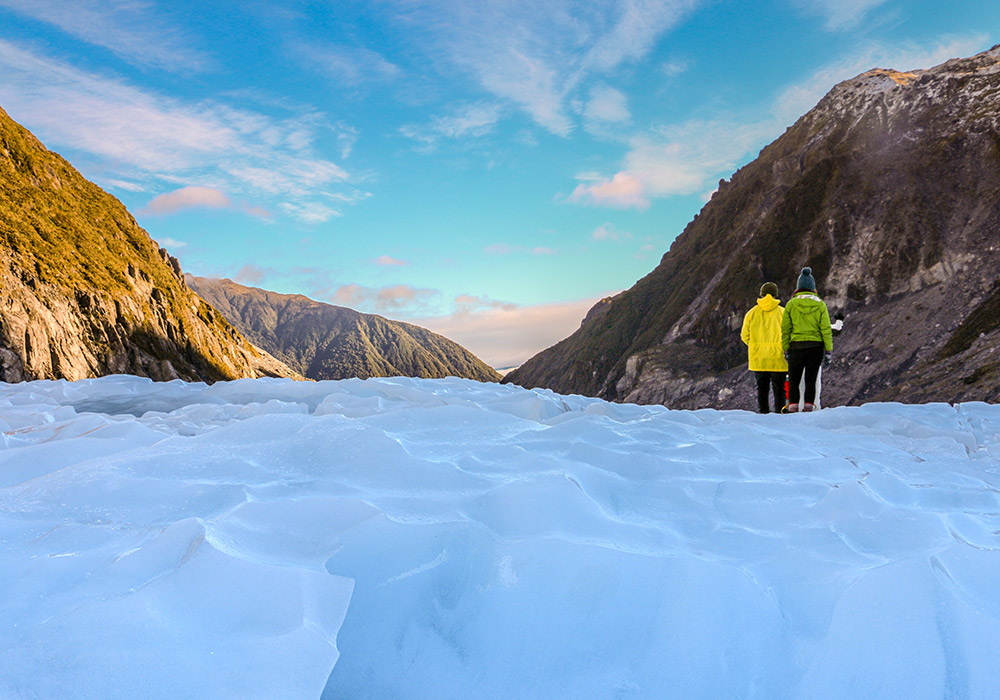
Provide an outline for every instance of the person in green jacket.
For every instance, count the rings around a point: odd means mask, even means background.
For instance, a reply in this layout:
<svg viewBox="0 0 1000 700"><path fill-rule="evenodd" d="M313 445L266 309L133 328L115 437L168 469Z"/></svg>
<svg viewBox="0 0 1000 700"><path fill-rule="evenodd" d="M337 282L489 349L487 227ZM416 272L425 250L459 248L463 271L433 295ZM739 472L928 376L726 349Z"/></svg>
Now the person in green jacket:
<svg viewBox="0 0 1000 700"><path fill-rule="evenodd" d="M795 293L786 305L781 327L781 341L788 363L789 383L787 412L798 412L800 399L799 384L804 372L805 380L803 411L813 411L816 393L816 380L821 366L825 367L830 364L833 349L831 324L827 306L818 295L811 268L804 267L798 279Z"/></svg>
<svg viewBox="0 0 1000 700"><path fill-rule="evenodd" d="M741 331L741 339L748 347L748 369L755 373L759 413L765 414L769 412L768 391L773 390L775 413L780 412L785 404L785 375L787 368L781 342L781 329L784 310L778 299L778 288L773 282L767 282L762 286L755 306L745 314Z"/></svg>

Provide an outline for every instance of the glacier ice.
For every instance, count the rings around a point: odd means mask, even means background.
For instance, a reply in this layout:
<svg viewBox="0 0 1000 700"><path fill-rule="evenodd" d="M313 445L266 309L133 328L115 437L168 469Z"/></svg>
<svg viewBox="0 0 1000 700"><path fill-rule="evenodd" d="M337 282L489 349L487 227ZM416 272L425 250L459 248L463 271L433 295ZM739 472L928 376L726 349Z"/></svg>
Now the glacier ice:
<svg viewBox="0 0 1000 700"><path fill-rule="evenodd" d="M45 381L0 386L0 698L79 698L346 699L591 698L932 699L1000 696L1000 406L875 404L788 416L710 410L674 411L464 380L375 379L316 382L264 379L206 385L118 376L77 382Z"/></svg>

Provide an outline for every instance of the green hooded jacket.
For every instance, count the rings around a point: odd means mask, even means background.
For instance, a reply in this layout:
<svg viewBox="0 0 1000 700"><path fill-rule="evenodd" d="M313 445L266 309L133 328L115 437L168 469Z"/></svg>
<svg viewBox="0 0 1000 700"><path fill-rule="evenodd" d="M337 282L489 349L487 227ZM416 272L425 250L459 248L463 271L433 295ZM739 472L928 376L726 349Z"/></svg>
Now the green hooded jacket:
<svg viewBox="0 0 1000 700"><path fill-rule="evenodd" d="M799 291L786 304L781 327L781 339L783 351L787 351L791 342L804 341L822 341L825 351L833 351L831 324L827 307L815 291Z"/></svg>

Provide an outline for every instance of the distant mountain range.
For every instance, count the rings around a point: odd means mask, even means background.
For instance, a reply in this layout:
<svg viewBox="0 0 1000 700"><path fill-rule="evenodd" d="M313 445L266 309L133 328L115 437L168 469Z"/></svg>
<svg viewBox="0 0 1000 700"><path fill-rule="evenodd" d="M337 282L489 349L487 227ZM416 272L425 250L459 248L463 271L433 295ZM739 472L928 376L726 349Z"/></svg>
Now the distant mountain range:
<svg viewBox="0 0 1000 700"><path fill-rule="evenodd" d="M125 372L157 379L215 380L263 376L297 376L293 370L248 342L227 320L186 286L177 260L158 247L118 200L81 176L67 161L44 146L0 109L0 371L0 379L9 382L45 378L75 379Z"/></svg>
<svg viewBox="0 0 1000 700"><path fill-rule="evenodd" d="M906 402L1000 400L1000 45L973 58L953 60L927 71L872 70L838 85L754 160L725 181L653 270L630 289L594 309L577 332L506 375L504 382L641 403L660 403L679 408L716 407L753 408L754 399L739 330L743 315L754 303L761 283L774 280L787 300L801 267L811 265L829 307L846 315L845 329L835 342L833 366L824 373L823 397L827 405L892 399Z"/></svg>
<svg viewBox="0 0 1000 700"><path fill-rule="evenodd" d="M247 338L308 378L319 380L356 377L403 376L434 378L454 376L489 382L499 382L499 374L457 343L421 327L316 301L301 295L287 295L244 286L227 279L209 279L187 275L186 279L189 286L233 323Z"/></svg>

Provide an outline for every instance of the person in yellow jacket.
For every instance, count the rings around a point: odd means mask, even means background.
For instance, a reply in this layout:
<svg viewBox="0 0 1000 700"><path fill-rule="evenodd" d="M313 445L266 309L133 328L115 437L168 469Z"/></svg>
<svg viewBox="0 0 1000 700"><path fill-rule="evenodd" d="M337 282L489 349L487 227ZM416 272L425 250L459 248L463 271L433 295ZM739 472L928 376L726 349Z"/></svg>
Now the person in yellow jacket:
<svg viewBox="0 0 1000 700"><path fill-rule="evenodd" d="M788 366L784 356L781 333L784 310L778 299L778 289L774 283L768 282L761 286L759 297L755 306L746 313L741 330L741 339L748 347L748 369L755 373L759 413L769 413L768 398L769 390L773 391L775 413L781 412L786 403L785 388L785 376Z"/></svg>

